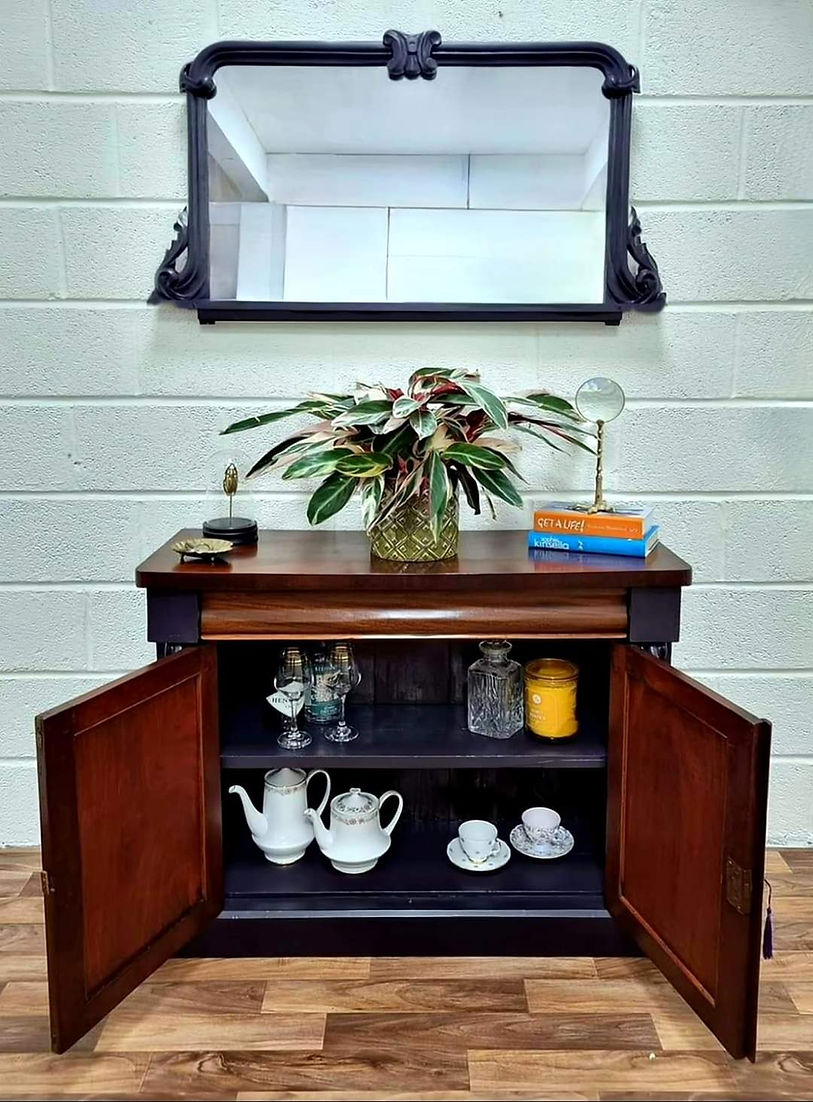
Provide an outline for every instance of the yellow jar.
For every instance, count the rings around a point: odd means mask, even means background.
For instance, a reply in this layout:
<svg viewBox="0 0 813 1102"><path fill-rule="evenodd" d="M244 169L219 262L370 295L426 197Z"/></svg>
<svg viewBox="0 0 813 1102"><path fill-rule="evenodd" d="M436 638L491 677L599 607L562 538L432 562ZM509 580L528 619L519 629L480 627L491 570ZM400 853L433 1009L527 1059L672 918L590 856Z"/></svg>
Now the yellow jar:
<svg viewBox="0 0 813 1102"><path fill-rule="evenodd" d="M574 735L578 729L576 709L578 674L578 667L569 661L555 658L542 658L529 662L525 667L525 714L527 727L537 736L552 739L564 738Z"/></svg>

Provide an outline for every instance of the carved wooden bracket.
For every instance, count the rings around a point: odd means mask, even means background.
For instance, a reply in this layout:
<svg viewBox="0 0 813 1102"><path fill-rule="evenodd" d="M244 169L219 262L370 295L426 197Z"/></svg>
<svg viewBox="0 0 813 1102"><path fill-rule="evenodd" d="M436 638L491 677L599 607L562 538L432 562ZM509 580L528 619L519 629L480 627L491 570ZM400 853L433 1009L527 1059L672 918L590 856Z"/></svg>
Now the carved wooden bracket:
<svg viewBox="0 0 813 1102"><path fill-rule="evenodd" d="M383 44L391 49L392 55L387 64L389 77L393 80L407 79L414 80L420 77L427 80L433 80L437 74L437 63L431 55L433 50L440 45L442 40L439 32L432 30L413 35L395 30L388 30L383 37Z"/></svg>

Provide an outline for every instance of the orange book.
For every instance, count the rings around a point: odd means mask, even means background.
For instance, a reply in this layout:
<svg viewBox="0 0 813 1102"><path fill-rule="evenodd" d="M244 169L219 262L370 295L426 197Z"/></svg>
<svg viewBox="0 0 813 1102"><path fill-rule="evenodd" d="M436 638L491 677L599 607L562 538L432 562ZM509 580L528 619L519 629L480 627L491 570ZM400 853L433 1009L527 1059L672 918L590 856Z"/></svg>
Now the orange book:
<svg viewBox="0 0 813 1102"><path fill-rule="evenodd" d="M599 536L615 538L641 540L653 523L653 507L619 506L615 512L590 514L576 510L571 506L556 502L536 510L534 514L533 530L549 534Z"/></svg>

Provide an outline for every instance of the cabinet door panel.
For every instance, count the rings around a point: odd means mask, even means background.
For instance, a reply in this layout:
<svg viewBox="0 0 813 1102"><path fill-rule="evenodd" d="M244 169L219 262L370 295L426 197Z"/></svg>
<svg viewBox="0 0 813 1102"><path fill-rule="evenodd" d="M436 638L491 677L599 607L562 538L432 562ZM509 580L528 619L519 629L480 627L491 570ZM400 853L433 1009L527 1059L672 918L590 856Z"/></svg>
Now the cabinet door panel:
<svg viewBox="0 0 813 1102"><path fill-rule="evenodd" d="M114 683L36 718L37 730L51 1024L53 1049L63 1052L167 958L202 929L223 907L217 716L216 655L214 648L199 646L161 660Z"/></svg>
<svg viewBox="0 0 813 1102"><path fill-rule="evenodd" d="M608 840L606 887L608 908L732 1054L753 1057L755 1052L770 725L751 716L659 660L631 646L615 646L613 658L608 775Z"/></svg>

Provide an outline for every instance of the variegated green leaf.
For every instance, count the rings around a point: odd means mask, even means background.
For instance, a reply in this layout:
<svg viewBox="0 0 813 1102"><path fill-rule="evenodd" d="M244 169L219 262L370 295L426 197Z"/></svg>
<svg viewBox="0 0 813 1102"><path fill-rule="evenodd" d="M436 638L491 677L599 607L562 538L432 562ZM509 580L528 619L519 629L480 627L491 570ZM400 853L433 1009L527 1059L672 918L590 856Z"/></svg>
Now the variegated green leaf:
<svg viewBox="0 0 813 1102"><path fill-rule="evenodd" d="M465 377L469 373L467 369L460 369L428 367L418 369L412 373L408 382L408 388L411 392L417 384L422 384L426 381L432 379L437 379L454 380Z"/></svg>
<svg viewBox="0 0 813 1102"><path fill-rule="evenodd" d="M399 457L405 458L411 453L414 441L414 436L411 428L407 422L399 429L387 440L379 444L377 451L390 456L394 458Z"/></svg>
<svg viewBox="0 0 813 1102"><path fill-rule="evenodd" d="M480 515L480 498L478 486L471 473L465 466L454 464L452 470L457 477L465 495L468 505L476 515Z"/></svg>
<svg viewBox="0 0 813 1102"><path fill-rule="evenodd" d="M408 500L419 492L425 474L424 465L420 464L403 477L394 490L383 502L377 520L382 520L404 502Z"/></svg>
<svg viewBox="0 0 813 1102"><path fill-rule="evenodd" d="M420 440L432 435L437 430L437 420L434 414L430 411L426 409L419 409L410 416L409 423Z"/></svg>
<svg viewBox="0 0 813 1102"><path fill-rule="evenodd" d="M556 444L538 430L528 425L517 424L512 426L513 430L533 436L557 451L564 452L564 449Z"/></svg>
<svg viewBox="0 0 813 1102"><path fill-rule="evenodd" d="M429 487L430 527L435 541L439 538L441 523L451 490L448 473L439 453L431 452L426 464Z"/></svg>
<svg viewBox="0 0 813 1102"><path fill-rule="evenodd" d="M458 391L453 391L433 397L432 401L439 405L469 409L480 408L479 402L468 394Z"/></svg>
<svg viewBox="0 0 813 1102"><path fill-rule="evenodd" d="M528 414L511 411L509 415L509 429L522 424L529 424L544 427L549 427L588 437L595 437L595 430L591 427L565 420L550 420Z"/></svg>
<svg viewBox="0 0 813 1102"><path fill-rule="evenodd" d="M383 495L384 481L383 475L378 477L365 480L361 487L361 508L362 522L365 530L369 530L375 519Z"/></svg>
<svg viewBox="0 0 813 1102"><path fill-rule="evenodd" d="M519 507L523 506L523 500L514 485L503 471L483 470L474 468L473 473L475 478L488 493L492 493L509 503Z"/></svg>
<svg viewBox="0 0 813 1102"><path fill-rule="evenodd" d="M542 433L550 433L586 451L590 454L595 454L589 446L581 440L571 435L571 432L582 431L570 426L563 426L548 422L544 422L531 419L529 423L533 426L538 428ZM592 434L588 433L591 437L593 438Z"/></svg>
<svg viewBox="0 0 813 1102"><path fill-rule="evenodd" d="M255 416L232 423L220 432L221 436L271 424L299 413L308 413L317 412L325 405L320 401L308 399L302 402L296 406Z"/></svg>
<svg viewBox="0 0 813 1102"><path fill-rule="evenodd" d="M368 426L373 435L388 437L395 432L406 423L405 419L390 417L385 420L373 423Z"/></svg>
<svg viewBox="0 0 813 1102"><path fill-rule="evenodd" d="M505 459L498 453L490 449L475 444L465 443L455 443L443 451L444 460L453 460L469 466L485 469L502 469L506 464Z"/></svg>
<svg viewBox="0 0 813 1102"><path fill-rule="evenodd" d="M508 413L505 405L499 397L485 387L477 383L473 383L466 379L459 379L456 384L465 393L475 400L478 407L484 410L494 424L499 428L506 428L508 424Z"/></svg>
<svg viewBox="0 0 813 1102"><path fill-rule="evenodd" d="M416 400L408 396L404 395L395 400L392 407L392 415L396 418L406 418L420 408L420 403Z"/></svg>
<svg viewBox="0 0 813 1102"><path fill-rule="evenodd" d="M326 475L334 470L342 459L353 454L349 448L332 448L320 449L305 455L293 462L282 475L283 480Z"/></svg>
<svg viewBox="0 0 813 1102"><path fill-rule="evenodd" d="M248 471L246 477L249 478L266 470L288 457L299 453L313 446L308 434L302 433L285 439L265 453Z"/></svg>
<svg viewBox="0 0 813 1102"><path fill-rule="evenodd" d="M382 474L392 466L392 459L388 454L374 452L352 453L345 457L341 458L336 467L339 473L357 478L370 478Z"/></svg>
<svg viewBox="0 0 813 1102"><path fill-rule="evenodd" d="M392 414L392 402L388 399L373 399L359 402L350 409L342 413L334 419L333 424L339 426L351 426L366 425L385 420Z"/></svg>
<svg viewBox="0 0 813 1102"><path fill-rule="evenodd" d="M502 467L510 472L517 478L524 482L528 482L519 471L513 462L508 456L494 448L486 448L490 451L502 461Z"/></svg>
<svg viewBox="0 0 813 1102"><path fill-rule="evenodd" d="M547 410L580 422L581 417L572 404L565 399L543 392L522 396L505 398L505 402L532 406L537 409Z"/></svg>
<svg viewBox="0 0 813 1102"><path fill-rule="evenodd" d="M325 521L343 508L350 499L357 485L356 480L338 473L334 472L320 485L311 497L307 509L307 517L311 525L316 525Z"/></svg>
<svg viewBox="0 0 813 1102"><path fill-rule="evenodd" d="M309 399L326 403L345 409L351 408L354 403L352 395L317 392L311 392L308 396Z"/></svg>

